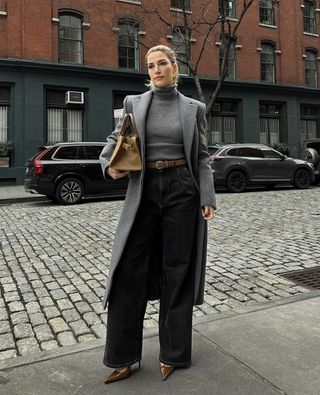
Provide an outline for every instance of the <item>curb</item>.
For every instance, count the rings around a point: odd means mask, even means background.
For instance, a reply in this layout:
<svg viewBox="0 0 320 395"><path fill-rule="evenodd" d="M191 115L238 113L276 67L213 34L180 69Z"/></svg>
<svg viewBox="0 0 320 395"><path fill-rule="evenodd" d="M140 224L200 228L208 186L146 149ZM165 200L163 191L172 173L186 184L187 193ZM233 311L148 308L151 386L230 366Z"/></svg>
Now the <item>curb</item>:
<svg viewBox="0 0 320 395"><path fill-rule="evenodd" d="M16 198L3 198L5 199L0 198L0 206L2 205L6 205L18 203L34 202L45 201L51 201L43 195L43 196L26 197Z"/></svg>
<svg viewBox="0 0 320 395"><path fill-rule="evenodd" d="M86 343L82 343L58 348L48 351L43 351L33 354L13 358L0 361L0 372L13 369L21 366L34 364L69 355L104 347L105 343L105 339L99 339ZM320 291L311 291L307 293L299 295L295 295L273 302L262 303L255 306L246 306L237 311L233 310L223 313L216 313L200 317L195 317L193 321L193 331L198 332L197 327L205 323L218 321L240 316L254 313L259 311L272 309L278 307L320 297ZM143 338L145 339L154 337L158 335L158 327L150 328L144 330Z"/></svg>

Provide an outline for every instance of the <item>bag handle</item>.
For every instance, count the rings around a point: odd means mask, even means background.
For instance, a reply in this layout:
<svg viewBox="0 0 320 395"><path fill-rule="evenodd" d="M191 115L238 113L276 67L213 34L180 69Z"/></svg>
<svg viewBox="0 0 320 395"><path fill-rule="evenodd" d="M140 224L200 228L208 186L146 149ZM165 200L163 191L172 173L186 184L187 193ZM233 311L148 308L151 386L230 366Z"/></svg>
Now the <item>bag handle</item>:
<svg viewBox="0 0 320 395"><path fill-rule="evenodd" d="M124 118L123 122L119 135L125 136L125 132L128 126L131 126L130 131L131 129L131 136L138 136L136 125L134 117L132 113L126 113Z"/></svg>

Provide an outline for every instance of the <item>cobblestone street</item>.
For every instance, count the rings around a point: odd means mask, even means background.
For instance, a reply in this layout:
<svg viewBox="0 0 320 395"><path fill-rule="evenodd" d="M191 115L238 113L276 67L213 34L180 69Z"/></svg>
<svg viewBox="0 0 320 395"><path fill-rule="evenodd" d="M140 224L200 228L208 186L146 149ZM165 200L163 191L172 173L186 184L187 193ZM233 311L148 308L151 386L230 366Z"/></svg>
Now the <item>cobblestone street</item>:
<svg viewBox="0 0 320 395"><path fill-rule="evenodd" d="M0 360L98 339L105 336L105 314L101 305L115 228L123 201L104 201L100 200L69 207L47 202L37 202L0 205ZM210 223L205 303L194 310L195 317L231 310L240 311L243 307L308 292L307 288L299 287L279 276L283 272L318 266L320 262L319 207L320 187L307 190L282 189L271 191L253 191L241 194L217 193L218 210L216 219ZM157 326L158 302L148 304L145 328Z"/></svg>

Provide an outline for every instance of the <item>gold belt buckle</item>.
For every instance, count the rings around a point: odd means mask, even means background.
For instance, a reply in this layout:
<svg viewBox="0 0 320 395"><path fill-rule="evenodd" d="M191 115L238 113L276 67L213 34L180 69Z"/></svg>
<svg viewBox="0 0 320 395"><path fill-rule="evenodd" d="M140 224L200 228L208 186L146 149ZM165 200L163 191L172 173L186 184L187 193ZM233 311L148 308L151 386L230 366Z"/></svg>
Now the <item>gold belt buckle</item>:
<svg viewBox="0 0 320 395"><path fill-rule="evenodd" d="M163 168L161 167L163 162L161 161L156 161L155 166L156 169L160 170Z"/></svg>

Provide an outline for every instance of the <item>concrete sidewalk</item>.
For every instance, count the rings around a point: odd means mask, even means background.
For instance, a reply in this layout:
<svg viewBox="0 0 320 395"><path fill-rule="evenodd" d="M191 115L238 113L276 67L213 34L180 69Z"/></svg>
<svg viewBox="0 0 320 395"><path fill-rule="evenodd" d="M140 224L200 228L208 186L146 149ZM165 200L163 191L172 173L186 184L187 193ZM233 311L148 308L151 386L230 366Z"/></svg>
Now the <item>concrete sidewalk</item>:
<svg viewBox="0 0 320 395"><path fill-rule="evenodd" d="M0 392L7 395L88 394L182 394L247 395L285 394L294 395L320 395L320 336L320 292L312 292L307 295L289 298L276 303L257 306L237 315L233 313L208 316L196 321L194 327L193 364L190 369L179 369L165 382L161 380L157 358L158 354L158 339L155 333L146 331L147 337L144 341L144 350L141 370L133 366L133 374L129 379L106 386L103 382L103 378L109 370L102 365L103 342L92 342L91 346L85 345L70 346L69 350L45 352L28 358L22 357L1 363L0 380Z"/></svg>
<svg viewBox="0 0 320 395"><path fill-rule="evenodd" d="M38 201L47 200L46 196L38 194L32 194L24 191L24 187L23 185L19 185L17 186L0 186L0 204L3 203L19 202Z"/></svg>

